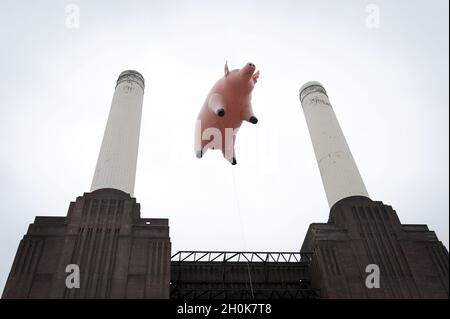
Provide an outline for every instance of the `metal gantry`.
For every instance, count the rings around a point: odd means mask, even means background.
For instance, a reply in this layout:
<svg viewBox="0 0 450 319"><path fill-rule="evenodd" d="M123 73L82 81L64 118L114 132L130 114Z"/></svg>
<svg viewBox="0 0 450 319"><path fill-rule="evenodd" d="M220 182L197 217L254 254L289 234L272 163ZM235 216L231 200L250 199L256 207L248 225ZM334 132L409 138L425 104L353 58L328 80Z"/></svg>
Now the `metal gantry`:
<svg viewBox="0 0 450 319"><path fill-rule="evenodd" d="M259 252L237 251L180 251L171 256L171 299L283 299L316 298L320 295L318 291L310 288L309 267L312 260L312 254L295 252Z"/></svg>
<svg viewBox="0 0 450 319"><path fill-rule="evenodd" d="M171 262L247 262L251 263L255 262L272 263L290 263L303 262L310 263L312 254L311 253L289 252L250 252L228 251L179 251L171 257Z"/></svg>

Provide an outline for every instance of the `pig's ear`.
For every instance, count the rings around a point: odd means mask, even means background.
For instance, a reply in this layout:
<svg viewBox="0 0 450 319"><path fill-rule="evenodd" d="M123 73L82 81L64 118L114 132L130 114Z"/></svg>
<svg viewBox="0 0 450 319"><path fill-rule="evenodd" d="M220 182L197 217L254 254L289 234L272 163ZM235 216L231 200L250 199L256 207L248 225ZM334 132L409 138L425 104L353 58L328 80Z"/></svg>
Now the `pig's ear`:
<svg viewBox="0 0 450 319"><path fill-rule="evenodd" d="M227 61L226 61L224 69L224 74L226 78L228 76L230 72L227 64Z"/></svg>
<svg viewBox="0 0 450 319"><path fill-rule="evenodd" d="M256 83L258 78L259 78L260 73L259 69L252 77L254 82Z"/></svg>

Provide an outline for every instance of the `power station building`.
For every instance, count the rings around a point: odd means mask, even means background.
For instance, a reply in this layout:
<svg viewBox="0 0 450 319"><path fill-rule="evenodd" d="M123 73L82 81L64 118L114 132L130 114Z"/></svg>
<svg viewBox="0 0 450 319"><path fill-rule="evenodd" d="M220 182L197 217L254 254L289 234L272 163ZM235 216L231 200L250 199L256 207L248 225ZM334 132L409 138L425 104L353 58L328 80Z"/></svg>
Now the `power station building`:
<svg viewBox="0 0 450 319"><path fill-rule="evenodd" d="M309 82L300 89L300 98L330 208L329 220L325 223L312 223L299 252L186 251L171 253L168 219L140 218L140 204L133 198L142 108L145 84L143 76L137 72L129 70L119 75L90 191L71 202L66 217L37 217L20 243L3 293L2 298L89 298L260 299L279 298L288 299L311 298L449 298L449 258L447 249L426 225L403 225L392 207L370 198L324 88L319 82ZM67 282L69 265L76 265L79 270L79 288L68 287Z"/></svg>

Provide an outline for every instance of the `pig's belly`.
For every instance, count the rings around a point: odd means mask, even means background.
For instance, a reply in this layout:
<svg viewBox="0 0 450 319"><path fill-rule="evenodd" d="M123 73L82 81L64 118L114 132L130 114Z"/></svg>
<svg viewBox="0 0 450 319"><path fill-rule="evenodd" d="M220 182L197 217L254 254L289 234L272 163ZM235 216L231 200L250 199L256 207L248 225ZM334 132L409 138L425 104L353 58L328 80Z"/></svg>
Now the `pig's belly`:
<svg viewBox="0 0 450 319"><path fill-rule="evenodd" d="M227 114L223 117L219 117L211 112L209 109L207 109L199 115L198 120L201 120L201 134L202 138L205 138L202 143L204 145L212 141L214 139L219 137L210 130L212 129L217 129L220 133L222 141L218 143L214 143L214 149L225 149L225 144L226 140L231 141L234 145L235 136L233 137L229 134L233 134L232 129L236 134L243 121L235 114ZM208 129L208 134L213 134L208 139L207 135L203 135L204 131Z"/></svg>

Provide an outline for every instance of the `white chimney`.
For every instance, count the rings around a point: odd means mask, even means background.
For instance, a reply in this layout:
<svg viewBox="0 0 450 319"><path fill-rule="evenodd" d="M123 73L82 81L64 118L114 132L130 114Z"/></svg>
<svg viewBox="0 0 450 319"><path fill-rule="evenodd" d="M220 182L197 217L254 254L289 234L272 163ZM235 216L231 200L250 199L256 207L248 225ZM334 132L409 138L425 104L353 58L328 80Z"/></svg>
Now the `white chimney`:
<svg viewBox="0 0 450 319"><path fill-rule="evenodd" d="M336 117L325 90L323 86L318 82L308 82L301 87L300 92L300 98L318 164L327 198L330 208L337 202L342 199L353 196L362 196L369 197L366 189L355 162Z"/></svg>
<svg viewBox="0 0 450 319"><path fill-rule="evenodd" d="M112 188L121 190L133 196L134 191L141 119L145 83L142 75L132 70L128 70L121 73L118 78L104 135L95 171L91 187L91 191L103 188Z"/></svg>

